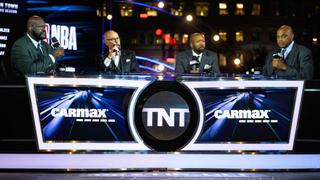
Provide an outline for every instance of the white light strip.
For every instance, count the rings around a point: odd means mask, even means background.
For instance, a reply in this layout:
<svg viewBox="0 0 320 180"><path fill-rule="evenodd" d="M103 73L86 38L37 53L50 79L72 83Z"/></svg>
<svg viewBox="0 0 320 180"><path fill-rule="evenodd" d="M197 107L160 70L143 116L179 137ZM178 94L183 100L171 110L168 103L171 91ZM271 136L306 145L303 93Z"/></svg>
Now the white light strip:
<svg viewBox="0 0 320 180"><path fill-rule="evenodd" d="M288 143L272 143L267 144L259 143L255 144L251 143L243 143L239 144L231 143L209 143L193 144L199 136L199 133L197 133L189 144L181 150L208 150L206 151L215 150L292 150L298 122L298 117L300 110L301 99L303 91L304 81L288 81L290 80L282 81L261 81L259 80L255 81L235 80L233 81L183 81L182 83L186 85L192 92L196 97L198 96L195 89L207 88L218 89L234 89L259 88L297 88L294 110ZM198 104L202 104L200 99L201 98L196 98ZM276 123L274 121L270 123ZM254 123L250 121L249 123Z"/></svg>
<svg viewBox="0 0 320 180"><path fill-rule="evenodd" d="M320 169L320 154L293 154L287 155L283 154L271 155L259 155L237 154L184 154L0 154L0 169L72 169L76 170L95 169L133 169L163 168L196 169L237 169L241 170L248 169L260 170L275 169Z"/></svg>

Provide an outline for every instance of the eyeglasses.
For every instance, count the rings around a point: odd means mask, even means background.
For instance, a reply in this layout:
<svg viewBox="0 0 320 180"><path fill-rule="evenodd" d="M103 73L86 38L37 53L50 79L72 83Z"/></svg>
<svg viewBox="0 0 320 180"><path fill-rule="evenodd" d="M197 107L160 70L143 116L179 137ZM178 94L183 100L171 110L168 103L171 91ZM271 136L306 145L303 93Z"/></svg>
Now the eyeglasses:
<svg viewBox="0 0 320 180"><path fill-rule="evenodd" d="M116 41L120 39L119 37L115 37L117 38L113 38L105 39L108 41Z"/></svg>

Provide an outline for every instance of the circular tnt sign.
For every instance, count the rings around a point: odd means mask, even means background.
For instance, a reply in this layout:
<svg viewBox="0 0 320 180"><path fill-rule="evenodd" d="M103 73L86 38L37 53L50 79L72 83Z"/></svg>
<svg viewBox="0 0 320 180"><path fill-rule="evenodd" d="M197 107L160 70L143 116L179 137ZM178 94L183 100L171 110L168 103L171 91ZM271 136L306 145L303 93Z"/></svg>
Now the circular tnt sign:
<svg viewBox="0 0 320 180"><path fill-rule="evenodd" d="M139 97L135 109L135 125L138 132L145 144L152 149L159 151L174 151L183 147L191 140L198 127L199 119L198 108L191 92L184 86L177 82L169 81L156 81L145 89Z"/></svg>

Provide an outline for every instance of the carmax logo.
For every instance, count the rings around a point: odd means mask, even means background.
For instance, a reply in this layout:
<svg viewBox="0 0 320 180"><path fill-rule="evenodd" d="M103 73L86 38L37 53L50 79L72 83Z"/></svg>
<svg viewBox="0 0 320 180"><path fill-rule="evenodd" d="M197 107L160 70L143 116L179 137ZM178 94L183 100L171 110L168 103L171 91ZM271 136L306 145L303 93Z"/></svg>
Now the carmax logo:
<svg viewBox="0 0 320 180"><path fill-rule="evenodd" d="M57 108L53 108L51 111L51 115L54 117L65 117L76 118L76 122L115 122L115 119L107 119L106 111L107 113L108 109L80 109L68 108L70 109L63 108L61 109Z"/></svg>
<svg viewBox="0 0 320 180"><path fill-rule="evenodd" d="M222 119L226 118L231 119L238 119L239 121L239 123L278 123L278 120L270 120L269 115L269 113L272 111L270 110L216 110L214 113L214 117L218 119Z"/></svg>

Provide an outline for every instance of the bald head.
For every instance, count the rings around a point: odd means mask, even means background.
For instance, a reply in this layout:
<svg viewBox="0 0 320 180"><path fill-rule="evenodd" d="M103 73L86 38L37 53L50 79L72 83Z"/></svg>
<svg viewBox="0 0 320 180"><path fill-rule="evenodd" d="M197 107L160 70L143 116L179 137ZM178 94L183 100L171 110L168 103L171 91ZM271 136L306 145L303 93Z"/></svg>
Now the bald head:
<svg viewBox="0 0 320 180"><path fill-rule="evenodd" d="M105 32L104 35L104 42L106 46L110 49L114 47L115 45L120 46L120 38L117 32L113 30L109 30Z"/></svg>
<svg viewBox="0 0 320 180"><path fill-rule="evenodd" d="M39 16L34 15L29 18L27 22L27 32L31 37L37 41L41 40L46 38L45 25L45 21Z"/></svg>
<svg viewBox="0 0 320 180"><path fill-rule="evenodd" d="M289 46L292 42L294 38L294 35L293 30L290 26L286 25L282 25L277 31L277 43L280 48L285 48Z"/></svg>
<svg viewBox="0 0 320 180"><path fill-rule="evenodd" d="M205 38L204 34L200 33L195 33L190 36L190 46L194 52L198 53L198 54L202 53L205 48Z"/></svg>

